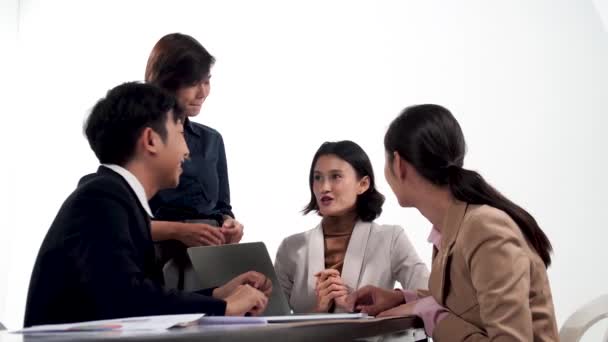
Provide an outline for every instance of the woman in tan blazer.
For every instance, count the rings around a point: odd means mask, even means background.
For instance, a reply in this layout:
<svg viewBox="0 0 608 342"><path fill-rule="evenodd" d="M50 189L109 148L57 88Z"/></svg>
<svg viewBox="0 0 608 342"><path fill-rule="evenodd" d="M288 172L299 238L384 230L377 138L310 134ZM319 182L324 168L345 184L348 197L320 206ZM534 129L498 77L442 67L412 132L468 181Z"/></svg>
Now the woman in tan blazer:
<svg viewBox="0 0 608 342"><path fill-rule="evenodd" d="M392 122L385 136L386 161L385 176L402 207L414 207L433 224L429 240L433 245L433 259L428 291L392 291L371 287L363 288L347 297L347 302L356 309L378 316L417 315L422 318L428 335L438 342L451 341L559 341L550 287L546 270L551 261L551 244L532 216L489 185L478 173L462 168L465 152L465 140L458 122L447 109L436 105L420 105L407 108Z"/></svg>

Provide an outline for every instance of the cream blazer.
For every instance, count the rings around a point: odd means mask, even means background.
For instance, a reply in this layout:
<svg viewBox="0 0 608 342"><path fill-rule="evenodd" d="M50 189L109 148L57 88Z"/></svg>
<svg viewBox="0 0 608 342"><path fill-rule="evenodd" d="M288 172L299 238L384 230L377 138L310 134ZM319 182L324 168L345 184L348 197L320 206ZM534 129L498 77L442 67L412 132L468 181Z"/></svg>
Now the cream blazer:
<svg viewBox="0 0 608 342"><path fill-rule="evenodd" d="M355 290L367 285L373 285L384 288L392 289L397 281L406 289L428 288L429 273L427 267L421 260L403 230L400 226L381 225L371 222L357 221L348 244L341 276L345 283L351 288ZM316 303L314 274L325 269L324 250L324 236L320 223L316 228L302 233L290 236L283 240L278 250L275 262L275 267L280 287L287 297L290 305L295 313L307 313L313 311Z"/></svg>

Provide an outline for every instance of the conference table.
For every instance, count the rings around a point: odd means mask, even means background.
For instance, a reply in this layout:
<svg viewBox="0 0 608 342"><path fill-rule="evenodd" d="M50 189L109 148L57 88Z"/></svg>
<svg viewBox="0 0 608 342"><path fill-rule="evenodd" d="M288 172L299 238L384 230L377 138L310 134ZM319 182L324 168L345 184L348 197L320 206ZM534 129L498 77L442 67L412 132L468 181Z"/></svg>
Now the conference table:
<svg viewBox="0 0 608 342"><path fill-rule="evenodd" d="M422 323L417 317L394 317L390 318L373 318L353 320L333 320L291 323L276 323L260 325L202 325L156 332L132 332L122 331L41 333L25 335L6 332L0 332L0 340L8 342L46 342L51 341L62 342L85 341L89 342L98 341L181 341L185 342L194 341L261 341L265 342L284 341L399 341L407 342L427 341L427 337L422 327Z"/></svg>

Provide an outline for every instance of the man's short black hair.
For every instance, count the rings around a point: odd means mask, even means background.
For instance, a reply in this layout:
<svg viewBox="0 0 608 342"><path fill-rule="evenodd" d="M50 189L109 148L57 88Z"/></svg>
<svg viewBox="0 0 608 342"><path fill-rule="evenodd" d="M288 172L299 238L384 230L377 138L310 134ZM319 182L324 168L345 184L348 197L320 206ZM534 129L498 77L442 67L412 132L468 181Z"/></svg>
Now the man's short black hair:
<svg viewBox="0 0 608 342"><path fill-rule="evenodd" d="M123 166L133 158L137 141L144 129L149 127L159 134L164 142L167 136L166 124L167 116L171 111L174 122L183 121L185 116L178 107L174 97L156 86L137 82L128 82L120 85L108 91L105 98L100 99L93 108L84 126L85 134L92 149L99 160L103 164L115 164Z"/></svg>

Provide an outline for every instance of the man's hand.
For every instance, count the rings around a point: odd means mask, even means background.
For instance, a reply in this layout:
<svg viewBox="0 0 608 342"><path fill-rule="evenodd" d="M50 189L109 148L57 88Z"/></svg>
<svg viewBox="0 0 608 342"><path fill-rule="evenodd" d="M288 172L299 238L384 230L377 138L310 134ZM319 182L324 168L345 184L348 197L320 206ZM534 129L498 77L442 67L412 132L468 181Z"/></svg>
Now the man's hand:
<svg viewBox="0 0 608 342"><path fill-rule="evenodd" d="M262 293L267 297L269 297L272 291L272 282L269 278L262 274L258 272L253 271L249 271L238 276L234 278L227 283L220 287L216 288L213 292L212 296L216 298L225 299L228 297L242 285L248 285L258 290Z"/></svg>
<svg viewBox="0 0 608 342"><path fill-rule="evenodd" d="M242 316L249 313L255 316L260 315L266 308L268 301L267 296L260 291L249 285L240 285L225 299L226 303L226 307L225 316Z"/></svg>

